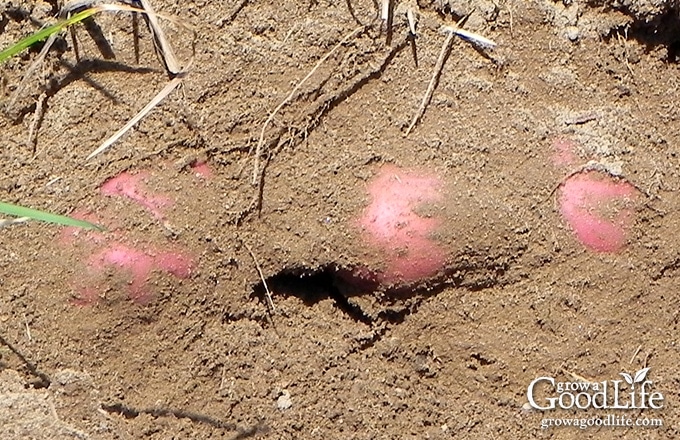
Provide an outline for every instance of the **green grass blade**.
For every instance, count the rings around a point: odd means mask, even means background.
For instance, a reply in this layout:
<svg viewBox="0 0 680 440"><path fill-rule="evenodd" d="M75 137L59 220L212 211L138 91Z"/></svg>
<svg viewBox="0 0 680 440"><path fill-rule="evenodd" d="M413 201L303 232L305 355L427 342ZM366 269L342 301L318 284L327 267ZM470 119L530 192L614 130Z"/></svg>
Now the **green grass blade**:
<svg viewBox="0 0 680 440"><path fill-rule="evenodd" d="M1 63L34 44L45 39L54 34L71 25L79 22L103 10L101 7L93 7L80 12L53 25L47 27L19 41L11 46L0 52L0 63Z"/></svg>
<svg viewBox="0 0 680 440"><path fill-rule="evenodd" d="M0 202L0 213L20 217L27 217L36 220L68 226L78 227L86 229L93 229L101 231L105 229L98 225L82 220L75 219L70 217L55 214L7 203Z"/></svg>

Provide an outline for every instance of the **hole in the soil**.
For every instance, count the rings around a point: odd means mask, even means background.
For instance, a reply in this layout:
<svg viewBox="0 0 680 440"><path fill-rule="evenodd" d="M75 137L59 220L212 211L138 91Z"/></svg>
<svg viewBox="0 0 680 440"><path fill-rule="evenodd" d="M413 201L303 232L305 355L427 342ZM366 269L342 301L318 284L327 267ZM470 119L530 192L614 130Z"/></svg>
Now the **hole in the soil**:
<svg viewBox="0 0 680 440"><path fill-rule="evenodd" d="M333 268L325 268L316 271L302 270L286 270L266 279L267 287L277 295L292 296L298 297L308 306L327 298L333 299L337 307L353 319L364 324L371 325L373 321L359 306L351 302L341 292L338 287L337 271ZM253 294L261 298L265 297L265 288L261 281L253 290Z"/></svg>
<svg viewBox="0 0 680 440"><path fill-rule="evenodd" d="M679 61L678 59L680 55L680 41L675 41L668 46L668 62L675 63Z"/></svg>
<svg viewBox="0 0 680 440"><path fill-rule="evenodd" d="M431 283L427 282L420 285L406 285L385 289L377 281L357 275L357 271L347 268L338 268L334 264L315 270L304 268L286 269L266 279L266 283L274 298L282 296L293 296L302 300L307 306L311 306L324 299L333 299L337 308L354 320L374 327L382 323L401 324L407 316L415 312L424 299L437 294L445 288L456 284L452 275L445 277L447 281L443 281ZM368 311L352 300L365 295L375 295L378 303L382 305L379 311ZM253 287L252 296L266 302L266 293L263 283L261 282ZM474 291L477 284L467 287Z"/></svg>
<svg viewBox="0 0 680 440"><path fill-rule="evenodd" d="M652 52L656 47L661 46L665 47L667 51L667 55L666 62L675 63L679 61L680 49L680 10L676 9L669 9L667 13L659 16L649 22L638 20L629 25L612 28L605 40L614 39L619 35L626 35L626 27L628 27L627 37L636 40L646 46L646 52Z"/></svg>

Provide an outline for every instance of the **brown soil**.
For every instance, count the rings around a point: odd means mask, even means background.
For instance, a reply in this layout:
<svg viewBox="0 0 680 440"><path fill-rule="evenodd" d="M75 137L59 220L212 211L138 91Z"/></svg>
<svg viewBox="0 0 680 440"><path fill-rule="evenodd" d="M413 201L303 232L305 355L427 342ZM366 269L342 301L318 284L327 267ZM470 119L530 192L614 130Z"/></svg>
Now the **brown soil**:
<svg viewBox="0 0 680 440"><path fill-rule="evenodd" d="M0 238L0 437L60 439L279 438L677 438L680 424L677 326L680 208L677 128L680 73L676 59L678 18L675 2L631 2L526 0L420 1L419 34L412 45L402 16L397 17L389 45L372 1L325 2L153 1L158 10L186 18L197 29L196 56L186 82L109 151L87 163L83 158L138 111L168 81L145 28L141 30L140 63L136 63L129 15L109 15L96 18L117 55L106 62L82 28L78 28L81 62L77 63L70 38L60 42L17 104L2 121L3 141L0 182L2 200L62 213L89 212L108 223L131 245L188 250L197 263L187 280L156 271L149 282L155 296L144 306L126 296L126 276L109 272L96 302L85 306L74 303L74 284L93 249L83 241L64 241L62 228L32 222L3 229ZM334 270L367 262L353 221L367 204L366 183L385 163L434 172L450 184L444 234L453 249L446 275L398 292L346 290ZM582 247L554 207L554 189L569 171L551 165L554 139L572 139L583 162L593 159L621 168L622 175L645 193L627 249L617 254L597 254ZM662 411L620 411L616 414L662 418L663 428L540 428L543 417L598 416L598 410L543 412L526 408L528 384L541 375L562 381L619 379L648 365L655 390L665 395ZM422 100L445 37L438 28L470 12L465 28L497 41L497 49L479 52L457 39L425 116L407 138L403 135ZM175 201L162 222L128 199L100 196L98 186L123 171L148 172L147 191L171 196ZM4 48L54 12L48 3L5 1L0 42ZM323 63L266 130L261 195L252 183L253 152L265 120L324 55L357 26L366 26ZM31 50L3 65L6 101L38 51ZM44 90L47 97L35 147L25 145L37 100ZM191 36L179 29L168 33L183 60L191 55ZM251 249L273 293L275 313L270 314ZM199 179L189 165L206 159L214 174Z"/></svg>

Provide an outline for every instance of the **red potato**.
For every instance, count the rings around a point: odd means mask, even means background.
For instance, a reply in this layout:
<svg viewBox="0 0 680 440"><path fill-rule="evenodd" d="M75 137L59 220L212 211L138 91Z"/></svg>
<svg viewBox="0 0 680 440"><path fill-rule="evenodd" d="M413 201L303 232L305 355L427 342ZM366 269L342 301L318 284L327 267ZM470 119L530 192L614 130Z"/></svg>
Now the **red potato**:
<svg viewBox="0 0 680 440"><path fill-rule="evenodd" d="M127 296L133 303L141 305L148 304L156 295L153 284L149 282L153 275L169 276L180 279L188 278L195 266L194 258L188 251L165 242L148 242L137 240L115 225L119 220L120 213L108 209L98 214L99 218L89 214L75 214L76 217L86 219L106 226L109 232L105 233L85 231L75 228L66 228L61 235L58 245L70 253L79 248L79 264L76 273L71 281L71 285L76 294L74 302L80 305L95 304L103 294L115 286L116 280L124 282ZM99 189L100 194L107 197L122 197L142 207L153 217L160 222L165 222L166 210L174 205L175 201L167 195L155 193L145 185L145 181L154 175L147 171L135 173L124 172L106 181ZM191 167L195 178L210 178L211 171L208 165L202 162L198 168Z"/></svg>
<svg viewBox="0 0 680 440"><path fill-rule="evenodd" d="M442 181L438 177L414 171L403 170L397 167L389 165L383 167L367 188L371 201L356 223L367 243L384 260L384 267L377 270L359 269L352 275L360 280L374 281L384 285L392 285L415 282L433 276L443 268L445 263L445 251L432 236L443 221L439 218L429 218L419 214L418 210L428 204L441 200Z"/></svg>
<svg viewBox="0 0 680 440"><path fill-rule="evenodd" d="M633 206L640 193L632 184L623 179L617 178L605 172L584 170L571 175L560 185L558 199L559 211L581 244L594 252L618 252L624 249L628 241L629 232L635 217ZM564 170L575 169L583 159L578 154L579 144L569 137L561 136L552 140L553 153L552 158L553 165ZM593 162L599 163L596 157Z"/></svg>
<svg viewBox="0 0 680 440"><path fill-rule="evenodd" d="M560 212L574 232L578 240L589 249L599 252L617 252L623 249L627 243L629 230L634 219L634 212L632 205L639 194L638 190L627 181L615 178L605 173L593 171L587 171L572 175L561 186L558 200Z"/></svg>
<svg viewBox="0 0 680 440"><path fill-rule="evenodd" d="M106 282L108 270L112 270L127 281L128 296L134 303L142 305L149 303L154 298L153 289L148 284L148 280L154 271L165 272L179 278L187 278L190 274L194 264L189 256L181 252L161 252L145 247L145 250L134 248L118 242L108 243L86 261L85 272L72 281L77 294L75 302L82 305L91 304L97 301L103 288L101 284Z"/></svg>

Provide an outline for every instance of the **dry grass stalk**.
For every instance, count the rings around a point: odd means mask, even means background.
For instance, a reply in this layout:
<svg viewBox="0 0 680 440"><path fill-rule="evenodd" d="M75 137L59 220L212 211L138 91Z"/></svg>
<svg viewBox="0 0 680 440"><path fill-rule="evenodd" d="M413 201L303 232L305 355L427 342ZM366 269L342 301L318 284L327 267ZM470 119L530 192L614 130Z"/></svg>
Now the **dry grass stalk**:
<svg viewBox="0 0 680 440"><path fill-rule="evenodd" d="M183 70L179 63L169 42L166 37L164 32L158 20L158 16L153 9L149 1L150 0L139 0L143 10L146 11L145 17L149 27L153 35L156 48L169 73L174 76L183 72Z"/></svg>
<svg viewBox="0 0 680 440"><path fill-rule="evenodd" d="M176 88L182 81L185 77L185 75L181 74L174 77L145 107L132 118L120 129L116 133L106 140L96 149L87 156L86 161L87 161L104 152L137 123Z"/></svg>
<svg viewBox="0 0 680 440"><path fill-rule="evenodd" d="M265 278L263 272L255 255L251 248L244 242L243 243L244 247L246 248L250 255L254 263L259 276L264 286L267 303L271 313L273 314L275 313L275 309L272 297L271 291L270 291Z"/></svg>
<svg viewBox="0 0 680 440"><path fill-rule="evenodd" d="M447 35L436 63L434 69L433 75L431 79L422 102L414 118L406 131L405 136L408 136L412 130L422 117L426 109L430 102L435 89L436 88L444 66L450 52L454 36L460 37L480 48L487 49L496 47L495 42L478 34L461 29L458 24L454 26L446 26L441 30ZM459 23L463 22L468 17L464 17Z"/></svg>
<svg viewBox="0 0 680 440"><path fill-rule="evenodd" d="M153 9L149 0L139 0L141 9L129 5L122 0L113 0L109 3L104 3L100 0L78 0L69 3L63 7L60 13L60 17L67 17L80 10L97 7L101 11L126 11L134 13L143 13L154 39L155 47L165 67L172 79L151 101L120 130L108 139L87 157L88 160L107 149L165 98L173 90L177 87L186 76L191 64L191 59L184 68L179 63L165 34L158 21L159 17L173 22L186 29L190 29L188 25L178 20L158 14ZM48 38L36 59L27 70L10 101L5 111L11 111L19 97L23 92L29 80L44 60L47 54L57 37L56 32ZM29 143L35 142L36 131L38 123L37 118L31 126L29 134ZM41 94L41 99L36 106L36 119L44 104L44 99Z"/></svg>
<svg viewBox="0 0 680 440"><path fill-rule="evenodd" d="M47 93L43 92L38 98L36 104L33 119L30 125L27 140L27 145L32 149L35 154L35 148L37 144L37 129L41 122L44 117L45 111L45 102L47 98Z"/></svg>
<svg viewBox="0 0 680 440"><path fill-rule="evenodd" d="M430 102L440 77L446 60L450 52L454 35L453 33L448 33L443 45L435 66L433 74L419 109L408 128L405 134L407 137L423 115Z"/></svg>
<svg viewBox="0 0 680 440"><path fill-rule="evenodd" d="M25 222L29 220L32 220L28 217L19 217L21 218L5 219L0 220L0 229L16 224Z"/></svg>

